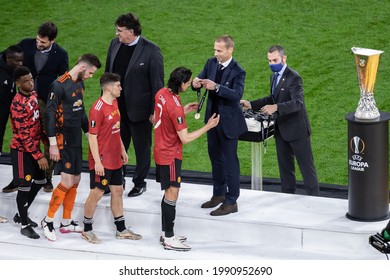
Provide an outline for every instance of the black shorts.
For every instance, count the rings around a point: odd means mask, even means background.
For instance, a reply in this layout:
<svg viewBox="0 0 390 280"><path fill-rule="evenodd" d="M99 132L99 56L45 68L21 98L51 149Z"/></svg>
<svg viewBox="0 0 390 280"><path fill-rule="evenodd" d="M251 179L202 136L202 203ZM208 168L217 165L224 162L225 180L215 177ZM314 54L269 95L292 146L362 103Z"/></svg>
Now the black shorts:
<svg viewBox="0 0 390 280"><path fill-rule="evenodd" d="M113 170L105 169L105 176L100 176L95 174L95 170L90 170L90 189L98 188L104 191L110 186L114 185L121 186L123 185L123 169L121 168L119 169Z"/></svg>
<svg viewBox="0 0 390 280"><path fill-rule="evenodd" d="M73 175L77 175L81 174L82 168L82 147L66 147L65 145L64 149L60 150L60 155L61 159L59 161L55 162L54 171L54 175L58 175L62 172Z"/></svg>
<svg viewBox="0 0 390 280"><path fill-rule="evenodd" d="M156 181L161 183L161 190L164 190L172 186L179 188L180 188L181 178L181 170L182 160L176 159L169 165L160 165L156 164Z"/></svg>
<svg viewBox="0 0 390 280"><path fill-rule="evenodd" d="M19 151L15 149L11 149L10 154L12 163L13 171L13 176L14 184L20 186L30 186L33 180L41 180L45 179L45 171L39 168L38 162L33 157L30 153Z"/></svg>

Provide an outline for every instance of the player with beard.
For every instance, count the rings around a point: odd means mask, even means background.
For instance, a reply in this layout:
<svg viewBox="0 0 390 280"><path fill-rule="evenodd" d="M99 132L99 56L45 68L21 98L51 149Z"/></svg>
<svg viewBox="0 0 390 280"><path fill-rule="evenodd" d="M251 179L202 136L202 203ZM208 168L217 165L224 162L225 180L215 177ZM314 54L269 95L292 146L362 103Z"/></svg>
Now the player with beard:
<svg viewBox="0 0 390 280"><path fill-rule="evenodd" d="M60 229L60 233L81 232L82 228L76 222L71 219L71 215L76 197L77 189L81 177L82 163L82 129L86 134L88 131L88 120L83 102L84 88L84 80L91 78L96 71L101 65L99 58L92 54L84 54L78 60L75 66L70 70L53 82L47 102L46 112L47 124L47 133L50 143L49 153L52 160L56 162L54 168L54 175L61 175L61 180L53 192L46 217L41 222L46 238L51 241L55 241L56 237L53 223L55 214L62 203L63 205L63 214Z"/></svg>

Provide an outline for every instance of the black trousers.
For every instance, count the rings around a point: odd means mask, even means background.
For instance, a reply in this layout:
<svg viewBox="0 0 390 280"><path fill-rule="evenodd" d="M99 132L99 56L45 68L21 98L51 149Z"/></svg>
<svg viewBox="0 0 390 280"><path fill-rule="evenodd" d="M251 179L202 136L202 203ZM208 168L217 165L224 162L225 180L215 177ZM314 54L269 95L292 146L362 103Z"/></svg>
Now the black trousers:
<svg viewBox="0 0 390 280"><path fill-rule="evenodd" d="M212 167L213 187L213 196L225 196L224 204L235 204L240 194L240 163L237 155L238 141L238 137L231 139L227 138L223 133L221 124L218 124L215 128L208 131L207 133L209 158L210 158Z"/></svg>
<svg viewBox="0 0 390 280"><path fill-rule="evenodd" d="M295 141L287 142L283 140L281 136L276 133L275 136L276 145L278 162L281 180L282 192L287 193L295 193L296 187L295 166L294 159L296 159L301 172L306 190L308 195L318 196L319 192L319 186L312 151L310 137L303 138Z"/></svg>
<svg viewBox="0 0 390 280"><path fill-rule="evenodd" d="M127 152L132 140L136 158L136 166L133 178L133 182L135 187L141 187L146 186L145 180L148 174L150 168L151 162L151 154L152 132L152 125L149 120L138 122L132 122L125 118L121 118L121 138L125 148Z"/></svg>

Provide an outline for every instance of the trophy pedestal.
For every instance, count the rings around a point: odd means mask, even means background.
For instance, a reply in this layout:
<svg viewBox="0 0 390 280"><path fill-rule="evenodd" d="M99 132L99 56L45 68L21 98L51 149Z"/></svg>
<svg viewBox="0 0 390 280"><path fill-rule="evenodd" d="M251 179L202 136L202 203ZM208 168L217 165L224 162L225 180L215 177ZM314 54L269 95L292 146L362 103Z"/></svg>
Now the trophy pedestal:
<svg viewBox="0 0 390 280"><path fill-rule="evenodd" d="M263 173L262 169L262 165L263 151L264 147L263 142L252 142L251 145L251 155L252 153L251 162L251 189L254 190L263 190L262 173Z"/></svg>
<svg viewBox="0 0 390 280"><path fill-rule="evenodd" d="M379 118L372 120L364 120L356 118L353 112L347 114L345 118L348 122L348 188L348 212L345 216L351 220L371 222L384 220L389 218L389 149L388 145L389 137L388 121L390 120L390 113L384 112L380 112Z"/></svg>
<svg viewBox="0 0 390 280"><path fill-rule="evenodd" d="M264 142L273 136L274 130L274 125L270 126L266 138L263 131L257 132L252 132L250 131L246 132L239 137L239 140L251 142L251 190L263 190L262 162L263 153L264 147Z"/></svg>

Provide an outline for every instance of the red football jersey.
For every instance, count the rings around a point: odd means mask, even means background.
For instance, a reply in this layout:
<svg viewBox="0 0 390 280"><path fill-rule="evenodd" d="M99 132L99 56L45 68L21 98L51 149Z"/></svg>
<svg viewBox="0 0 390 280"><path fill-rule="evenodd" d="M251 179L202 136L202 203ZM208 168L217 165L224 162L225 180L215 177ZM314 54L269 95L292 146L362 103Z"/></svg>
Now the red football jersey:
<svg viewBox="0 0 390 280"><path fill-rule="evenodd" d="M100 98L95 102L91 108L89 118L89 133L97 136L98 146L100 157L104 168L112 170L118 169L123 166L121 155L120 119L120 115L116 98L111 105L106 103ZM89 168L94 170L95 162L89 148Z"/></svg>
<svg viewBox="0 0 390 280"><path fill-rule="evenodd" d="M16 149L19 151L31 153L34 159L38 160L42 158L43 154L40 149L40 141L48 145L48 140L45 131L43 130L42 119L39 108L37 94L34 90L29 96L23 94L18 92L13 99L10 109L10 116L13 135L12 141L9 148Z"/></svg>
<svg viewBox="0 0 390 280"><path fill-rule="evenodd" d="M178 159L182 160L182 143L177 133L179 131L187 128L186 120L185 118L184 109L181 104L180 97L174 94L167 88L162 88L157 93L155 97L155 106L154 115L155 119L154 130L154 157L156 164L163 165L170 165L174 159Z"/></svg>

